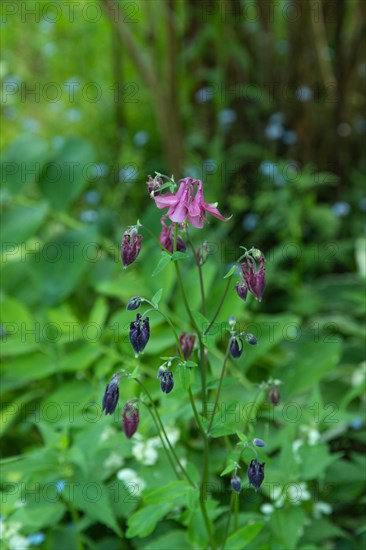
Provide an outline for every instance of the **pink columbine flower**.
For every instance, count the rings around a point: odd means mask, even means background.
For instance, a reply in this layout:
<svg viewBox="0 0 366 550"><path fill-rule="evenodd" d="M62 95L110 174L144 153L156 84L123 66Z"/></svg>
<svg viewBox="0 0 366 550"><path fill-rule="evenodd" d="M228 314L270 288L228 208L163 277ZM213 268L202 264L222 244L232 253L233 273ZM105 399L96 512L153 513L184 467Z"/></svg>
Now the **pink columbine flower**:
<svg viewBox="0 0 366 550"><path fill-rule="evenodd" d="M199 228L203 228L203 222L206 221L206 211L222 221L227 221L231 218L226 218L217 210L217 204L210 204L205 202L203 192L201 180L189 178L184 178L181 182L178 190L175 194L168 192L162 195L157 195L153 197L155 201L156 205L159 209L168 208L167 216L175 223L184 223L188 217L188 222L195 227Z"/></svg>
<svg viewBox="0 0 366 550"><path fill-rule="evenodd" d="M261 301L264 291L266 283L265 278L265 269L264 265L265 259L263 255L262 255L259 261L259 267L257 271L254 271L254 266L251 260L247 258L244 263L241 264L244 279L249 291L252 293L257 300Z"/></svg>

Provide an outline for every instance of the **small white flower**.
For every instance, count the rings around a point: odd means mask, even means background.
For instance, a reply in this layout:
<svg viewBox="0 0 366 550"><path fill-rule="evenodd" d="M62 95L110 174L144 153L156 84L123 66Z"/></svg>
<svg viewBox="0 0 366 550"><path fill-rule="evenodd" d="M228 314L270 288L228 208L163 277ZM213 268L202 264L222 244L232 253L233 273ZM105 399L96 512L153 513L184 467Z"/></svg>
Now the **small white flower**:
<svg viewBox="0 0 366 550"><path fill-rule="evenodd" d="M266 515L267 515L271 514L274 510L274 506L272 504L268 503L264 503L260 508L261 512Z"/></svg>
<svg viewBox="0 0 366 550"><path fill-rule="evenodd" d="M104 442L106 441L117 432L116 431L112 426L107 426L103 431L100 436L100 442Z"/></svg>
<svg viewBox="0 0 366 550"><path fill-rule="evenodd" d="M115 452L112 452L105 460L103 464L103 468L110 469L115 469L119 468L124 465L124 460L122 456Z"/></svg>
<svg viewBox="0 0 366 550"><path fill-rule="evenodd" d="M365 380L366 376L366 361L365 361L360 364L359 368L356 369L352 375L351 380L351 382L352 386L357 387L363 384Z"/></svg>
<svg viewBox="0 0 366 550"><path fill-rule="evenodd" d="M174 446L179 440L180 436L180 432L179 428L175 427L169 427L171 428L166 428L166 432L169 440L172 446Z"/></svg>
<svg viewBox="0 0 366 550"><path fill-rule="evenodd" d="M136 459L138 461L145 465L154 465L158 458L158 453L155 447L156 447L155 442L152 442L152 440L148 440L145 442L138 442L133 445L132 452L133 455Z"/></svg>
<svg viewBox="0 0 366 550"><path fill-rule="evenodd" d="M145 481L141 478L140 478L135 470L129 468L125 468L117 472L117 480L123 481L130 493L136 496L140 495L141 491L146 487Z"/></svg>
<svg viewBox="0 0 366 550"><path fill-rule="evenodd" d="M18 535L14 535L9 539L8 544L9 550L26 550L29 546L29 541L23 536L16 534Z"/></svg>
<svg viewBox="0 0 366 550"><path fill-rule="evenodd" d="M313 428L310 428L308 432L308 444L312 446L317 444L320 440L320 432L317 430Z"/></svg>
<svg viewBox="0 0 366 550"><path fill-rule="evenodd" d="M328 515L332 513L332 507L327 503L322 501L318 501L320 502L314 503L313 510L313 512L314 518L319 519L321 518L323 514Z"/></svg>
<svg viewBox="0 0 366 550"><path fill-rule="evenodd" d="M292 449L294 457L295 460L298 464L302 462L302 460L299 454L299 449L304 443L304 441L300 439L296 439L292 444Z"/></svg>

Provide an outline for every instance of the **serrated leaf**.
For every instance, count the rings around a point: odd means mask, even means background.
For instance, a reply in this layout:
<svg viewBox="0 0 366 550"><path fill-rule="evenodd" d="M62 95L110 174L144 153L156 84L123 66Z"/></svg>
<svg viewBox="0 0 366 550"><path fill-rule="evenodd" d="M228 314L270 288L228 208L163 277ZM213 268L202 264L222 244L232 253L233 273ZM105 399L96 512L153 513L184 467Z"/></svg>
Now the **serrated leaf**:
<svg viewBox="0 0 366 550"><path fill-rule="evenodd" d="M153 302L154 306L156 306L158 305L161 299L163 291L163 289L161 288L155 293L151 300L152 304Z"/></svg>
<svg viewBox="0 0 366 550"><path fill-rule="evenodd" d="M162 255L157 265L152 274L153 277L160 273L162 271L167 267L171 260L171 256L165 252L162 252Z"/></svg>

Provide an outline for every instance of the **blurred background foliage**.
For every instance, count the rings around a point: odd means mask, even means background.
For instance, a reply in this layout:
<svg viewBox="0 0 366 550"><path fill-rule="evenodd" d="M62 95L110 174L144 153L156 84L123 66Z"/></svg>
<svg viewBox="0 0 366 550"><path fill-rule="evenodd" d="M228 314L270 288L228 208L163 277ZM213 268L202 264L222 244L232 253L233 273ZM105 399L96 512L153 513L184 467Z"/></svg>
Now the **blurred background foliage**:
<svg viewBox="0 0 366 550"><path fill-rule="evenodd" d="M118 368L134 369L137 363L126 340L131 314L124 311L128 298L139 293L149 298L164 286L163 303L182 330L189 327L170 267L154 279L151 274L160 254L146 233L139 261L122 274L118 247L124 228L140 219L158 234L160 215L146 193L145 180L156 172L202 178L208 202L218 201L222 212L235 214L230 224L214 222L191 235L198 246L206 238L212 252L204 270L208 305L207 317L211 319L226 283L221 279L238 254L240 245L255 245L266 253L268 286L263 301L243 304L232 290L218 321L226 321L231 314L259 336L259 344L231 366L223 401L227 404L252 402L258 394L258 384L272 377L283 380L281 405L273 409L263 396L255 429L251 418L229 419L225 443L212 446L210 512L219 533L224 532L229 494L221 474L234 443L229 437L236 429L267 439L267 483L302 484L301 499L267 489L251 499L246 491L240 501L240 527L250 519L265 527L244 548L262 549L362 548L362 516L364 464L364 391L365 373L363 329L365 260L364 219L366 200L362 179L365 168L365 2L361 0L204 0L160 0L52 2L27 0L2 3L2 50L0 68L2 83L2 268L1 318L2 326L2 453L3 459L2 540L6 549L40 545L44 548L206 548L200 514L170 488L158 498L163 508L145 491L146 517L130 515L142 506L137 492L164 487L175 479L156 440L156 431L147 413L142 415L138 439L125 442L116 420L97 415L106 382ZM174 392L162 400L155 376L160 357L174 350L174 339L160 318L152 317L152 338L139 365L180 454L200 471L201 449L189 408L181 406L185 396L184 382L178 378ZM219 375L225 343L220 325L212 336L212 388ZM199 291L192 261L183 266L193 308L199 309ZM133 381L123 381L122 401L140 393ZM98 486L98 505L81 491L88 482ZM78 483L72 496L65 490ZM297 416L288 407L295 403ZM151 501L157 516L151 517Z"/></svg>

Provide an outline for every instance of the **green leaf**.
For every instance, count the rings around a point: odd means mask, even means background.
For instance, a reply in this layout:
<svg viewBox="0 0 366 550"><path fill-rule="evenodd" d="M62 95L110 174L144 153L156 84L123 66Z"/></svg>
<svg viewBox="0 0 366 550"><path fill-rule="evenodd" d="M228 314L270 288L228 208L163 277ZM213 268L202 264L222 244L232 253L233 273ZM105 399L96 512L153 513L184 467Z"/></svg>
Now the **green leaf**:
<svg viewBox="0 0 366 550"><path fill-rule="evenodd" d="M236 462L232 460L231 459L227 467L221 472L220 476L224 476L231 472L235 470L236 464Z"/></svg>
<svg viewBox="0 0 366 550"><path fill-rule="evenodd" d="M186 367L191 368L198 367L198 364L192 361L188 360L183 363L183 365Z"/></svg>
<svg viewBox="0 0 366 550"><path fill-rule="evenodd" d="M160 273L162 271L167 267L171 260L171 255L163 251L161 254L161 257L157 265L152 274L153 277Z"/></svg>
<svg viewBox="0 0 366 550"><path fill-rule="evenodd" d="M186 481L173 481L161 487L147 491L145 489L143 499L144 503L148 504L160 503L166 501L170 501L185 500L187 492L192 486Z"/></svg>
<svg viewBox="0 0 366 550"><path fill-rule="evenodd" d="M125 535L129 538L140 537L142 538L147 536L153 532L158 522L163 519L166 514L171 510L172 506L171 502L158 502L142 508L133 514L128 520L128 528Z"/></svg>
<svg viewBox="0 0 366 550"><path fill-rule="evenodd" d="M14 207L5 211L2 216L1 221L0 228L2 239L2 251L6 246L8 247L14 244L18 245L34 235L40 227L46 216L48 211L48 204L45 202L41 202L36 205L31 207ZM7 252L10 256L10 251Z"/></svg>
<svg viewBox="0 0 366 550"><path fill-rule="evenodd" d="M342 455L342 453L335 453L329 454L327 445L323 444L317 445L303 445L298 449L299 456L301 460L300 465L300 477L305 480L314 479L322 475L326 468L331 464L339 459Z"/></svg>
<svg viewBox="0 0 366 550"><path fill-rule="evenodd" d="M228 537L225 547L226 550L236 550L244 548L257 536L264 526L264 522L255 522L237 530Z"/></svg>
<svg viewBox="0 0 366 550"><path fill-rule="evenodd" d="M161 288L155 293L151 300L154 306L157 306L159 303L161 299L163 291L163 289Z"/></svg>
<svg viewBox="0 0 366 550"><path fill-rule="evenodd" d="M171 261L178 261L184 259L189 258L189 256L188 254L183 252L178 251L174 253L173 253L171 257Z"/></svg>
<svg viewBox="0 0 366 550"><path fill-rule="evenodd" d="M236 270L237 266L235 265L234 264L226 274L224 277L224 279L228 278L234 274Z"/></svg>
<svg viewBox="0 0 366 550"><path fill-rule="evenodd" d="M179 365L178 368L178 372L180 381L182 388L186 391L188 391L191 384L191 379L190 375L191 375L190 369L186 367L183 365Z"/></svg>
<svg viewBox="0 0 366 550"><path fill-rule="evenodd" d="M306 513L299 507L292 506L285 509L287 510L275 510L271 515L269 524L275 539L280 541L283 547L290 549L294 549L297 547L297 543L303 532L303 527L306 521Z"/></svg>
<svg viewBox="0 0 366 550"><path fill-rule="evenodd" d="M43 194L48 198L52 206L57 209L65 209L73 200L77 198L87 183L88 175L88 166L95 161L95 152L93 147L90 142L80 138L73 137L66 140L63 146L49 164L45 166L40 178L39 184Z"/></svg>
<svg viewBox="0 0 366 550"><path fill-rule="evenodd" d="M247 443L248 439L246 435L239 431L237 431L236 434L243 443Z"/></svg>

